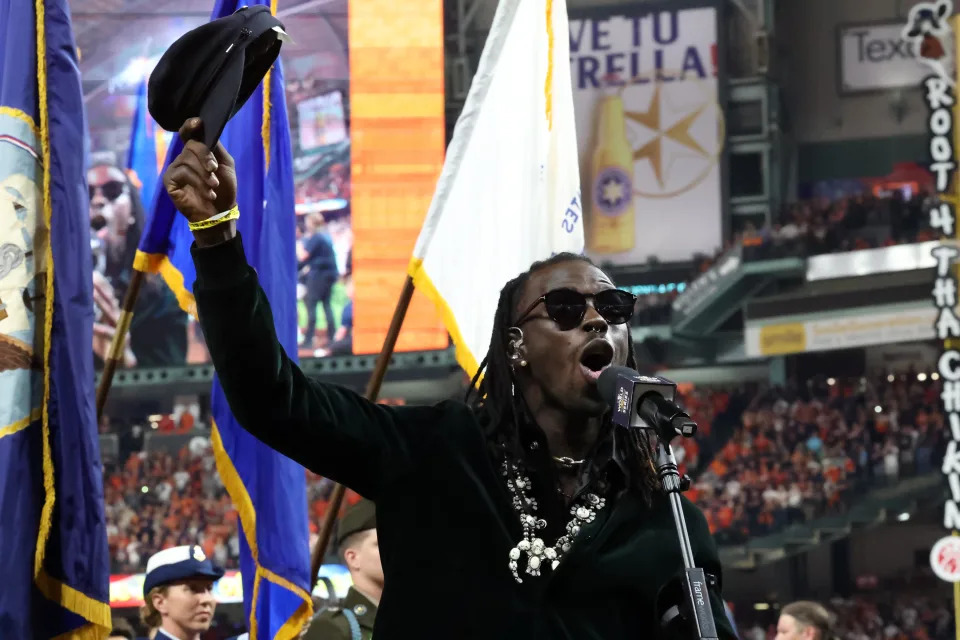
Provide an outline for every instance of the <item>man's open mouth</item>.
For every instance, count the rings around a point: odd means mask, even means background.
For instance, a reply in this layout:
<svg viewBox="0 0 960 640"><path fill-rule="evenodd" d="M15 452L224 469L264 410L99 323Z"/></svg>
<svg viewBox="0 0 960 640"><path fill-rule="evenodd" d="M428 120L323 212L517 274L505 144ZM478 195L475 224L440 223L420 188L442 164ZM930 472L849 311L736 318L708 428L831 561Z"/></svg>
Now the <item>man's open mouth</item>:
<svg viewBox="0 0 960 640"><path fill-rule="evenodd" d="M581 369L588 378L595 381L599 378L600 373L612 363L614 352L612 345L604 339L595 339L586 346L581 353L580 361Z"/></svg>

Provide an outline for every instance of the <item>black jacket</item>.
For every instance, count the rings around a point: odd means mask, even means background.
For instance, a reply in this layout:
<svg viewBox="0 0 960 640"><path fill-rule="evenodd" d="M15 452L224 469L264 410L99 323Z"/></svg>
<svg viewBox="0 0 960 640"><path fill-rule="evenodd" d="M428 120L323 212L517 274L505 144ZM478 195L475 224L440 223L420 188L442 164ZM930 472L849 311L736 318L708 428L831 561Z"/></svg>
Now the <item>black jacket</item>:
<svg viewBox="0 0 960 640"><path fill-rule="evenodd" d="M308 379L286 356L276 338L271 310L253 269L247 265L239 236L233 241L193 251L197 274L194 292L207 345L232 411L240 424L265 443L315 472L336 480L375 501L385 588L377 615L375 636L380 640L422 637L469 639L632 640L656 637L654 601L659 588L683 567L668 501L660 496L650 508L631 491L622 492L585 527L557 569L517 584L508 567L510 549L522 538L519 519L471 408L452 400L432 406L385 406L372 403L350 390ZM707 572L721 578L717 551L701 511L684 499L684 508L696 559ZM570 515L556 521L558 496L535 476L533 488L553 532L562 529ZM710 596L721 638L734 638L718 594ZM546 456L545 441L534 449ZM543 536L552 545L556 533Z"/></svg>

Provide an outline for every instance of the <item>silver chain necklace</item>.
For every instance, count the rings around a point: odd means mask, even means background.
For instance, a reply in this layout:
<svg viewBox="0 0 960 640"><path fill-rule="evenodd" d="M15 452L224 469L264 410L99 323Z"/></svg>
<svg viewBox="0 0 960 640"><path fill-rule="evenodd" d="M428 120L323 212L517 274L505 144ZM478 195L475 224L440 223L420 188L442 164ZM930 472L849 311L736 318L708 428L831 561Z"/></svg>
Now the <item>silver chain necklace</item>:
<svg viewBox="0 0 960 640"><path fill-rule="evenodd" d="M553 456L553 460L561 467L567 469L574 469L578 468L584 464L585 460L586 459L576 460L570 457L561 457Z"/></svg>
<svg viewBox="0 0 960 640"><path fill-rule="evenodd" d="M523 583L518 570L520 557L526 553L526 574L536 577L541 575L541 567L548 561L551 569L556 569L562 557L570 550L573 540L579 533L583 525L593 522L598 511L605 507L606 500L592 492L582 496L570 506L570 512L573 517L566 527L566 533L558 538L552 547L547 547L542 539L536 534L547 527L546 519L534 517L538 507L537 500L528 494L532 484L528 476L524 475L516 464L505 460L500 468L512 497L513 508L518 512L523 531L523 538L509 553L509 567L516 581Z"/></svg>

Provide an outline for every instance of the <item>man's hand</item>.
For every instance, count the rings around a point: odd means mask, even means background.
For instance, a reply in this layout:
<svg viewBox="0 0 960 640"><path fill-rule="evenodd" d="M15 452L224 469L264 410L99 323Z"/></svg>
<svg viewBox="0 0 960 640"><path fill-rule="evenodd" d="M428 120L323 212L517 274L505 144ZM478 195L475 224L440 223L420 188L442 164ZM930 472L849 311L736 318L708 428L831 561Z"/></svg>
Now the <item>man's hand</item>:
<svg viewBox="0 0 960 640"><path fill-rule="evenodd" d="M93 294L95 309L97 317L93 327L93 352L103 360L107 359L117 328L121 309L114 291L108 280L100 272L93 270ZM129 345L129 331L124 340L123 366L128 367L136 366L136 359Z"/></svg>
<svg viewBox="0 0 960 640"><path fill-rule="evenodd" d="M93 351L100 359L106 361L109 355L112 343L117 330L116 326L111 326L101 323L94 323L93 330ZM125 368L130 368L135 367L137 363L136 358L129 345L130 336L129 331L124 340L124 346L121 365Z"/></svg>
<svg viewBox="0 0 960 640"><path fill-rule="evenodd" d="M203 132L203 124L199 118L192 118L184 123L178 134L186 145L164 174L164 186L178 210L191 222L200 222L230 209L236 204L237 184L234 160L219 141L214 151L207 148L200 139ZM236 224L228 222L194 233L199 245L212 244L231 237Z"/></svg>
<svg viewBox="0 0 960 640"><path fill-rule="evenodd" d="M120 311L120 306L114 290L108 279L103 274L96 270L93 270L93 299L95 307L95 313L97 321L112 326L116 326Z"/></svg>

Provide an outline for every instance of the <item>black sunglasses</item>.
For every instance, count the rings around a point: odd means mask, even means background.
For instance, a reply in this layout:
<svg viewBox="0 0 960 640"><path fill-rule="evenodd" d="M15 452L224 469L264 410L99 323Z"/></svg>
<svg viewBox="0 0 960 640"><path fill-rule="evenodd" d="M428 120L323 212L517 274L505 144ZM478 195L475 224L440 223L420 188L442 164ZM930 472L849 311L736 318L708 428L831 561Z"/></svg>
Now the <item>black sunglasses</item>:
<svg viewBox="0 0 960 640"><path fill-rule="evenodd" d="M629 322L633 315L636 298L633 294L622 290L614 289L605 290L591 295L584 294L576 290L563 288L553 290L540 297L523 313L515 324L517 326L529 319L531 314L538 305L543 303L549 317L564 331L572 329L580 325L586 313L588 300L592 298L594 307L608 324L623 324Z"/></svg>
<svg viewBox="0 0 960 640"><path fill-rule="evenodd" d="M126 186L123 182L117 181L108 181L99 186L95 185L89 185L89 196L91 200L95 197L96 192L99 190L108 201L113 202L126 192Z"/></svg>

